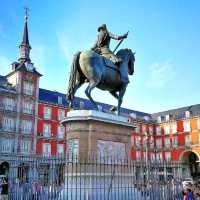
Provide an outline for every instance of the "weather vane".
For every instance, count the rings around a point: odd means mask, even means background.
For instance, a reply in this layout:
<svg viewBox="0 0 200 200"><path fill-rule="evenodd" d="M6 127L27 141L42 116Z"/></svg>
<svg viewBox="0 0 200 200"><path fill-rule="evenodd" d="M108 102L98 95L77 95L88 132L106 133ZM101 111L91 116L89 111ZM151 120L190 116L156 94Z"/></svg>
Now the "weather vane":
<svg viewBox="0 0 200 200"><path fill-rule="evenodd" d="M28 7L26 6L24 7L25 11L25 18L26 22L29 16L29 11L30 11Z"/></svg>

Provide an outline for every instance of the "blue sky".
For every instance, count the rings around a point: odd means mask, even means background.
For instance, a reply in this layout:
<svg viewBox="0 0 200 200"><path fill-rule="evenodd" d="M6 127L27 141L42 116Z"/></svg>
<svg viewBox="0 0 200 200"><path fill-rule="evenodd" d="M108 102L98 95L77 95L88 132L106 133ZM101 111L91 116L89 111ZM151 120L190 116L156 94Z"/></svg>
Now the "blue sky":
<svg viewBox="0 0 200 200"><path fill-rule="evenodd" d="M78 50L83 50L91 47L95 41L98 25L106 23L110 31L117 34L122 34L129 30L129 37L122 43L121 48L127 47L136 51L135 74L130 79L130 83L124 98L123 106L129 108L150 113L200 103L199 81L200 79L200 16L199 12L200 8L200 1L196 0L189 1L183 0L168 0L164 1L154 0L127 0L123 1L119 0L58 0L45 0L41 1L37 0L5 0L1 2L0 13L0 74L4 75L10 71L10 63L18 59L18 46L21 40L23 25L24 12L23 8L26 4L30 8L29 31L30 42L32 47L31 56L36 68L43 74L39 87L62 92L66 92L68 77L72 56ZM95 89L93 93L94 99L107 103L116 104L116 100L107 93ZM77 94L78 96L85 97L84 91L85 85ZM117 41L112 41L111 48L113 49L117 45Z"/></svg>

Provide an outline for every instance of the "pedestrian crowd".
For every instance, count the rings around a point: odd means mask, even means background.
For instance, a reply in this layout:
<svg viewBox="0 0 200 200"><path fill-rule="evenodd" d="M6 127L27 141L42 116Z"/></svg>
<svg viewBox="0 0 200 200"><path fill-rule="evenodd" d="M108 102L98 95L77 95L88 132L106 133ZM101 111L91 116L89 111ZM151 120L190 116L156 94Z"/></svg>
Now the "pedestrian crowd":
<svg viewBox="0 0 200 200"><path fill-rule="evenodd" d="M188 183L187 185L183 187L183 200L200 200L200 184L196 183L192 184L193 183Z"/></svg>

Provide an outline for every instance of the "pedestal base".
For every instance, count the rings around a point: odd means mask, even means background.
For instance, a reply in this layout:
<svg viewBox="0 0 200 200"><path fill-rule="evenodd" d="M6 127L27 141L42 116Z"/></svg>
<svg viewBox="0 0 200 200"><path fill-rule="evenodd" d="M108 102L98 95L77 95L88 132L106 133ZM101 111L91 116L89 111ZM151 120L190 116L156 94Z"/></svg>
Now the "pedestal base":
<svg viewBox="0 0 200 200"><path fill-rule="evenodd" d="M78 155L79 159L88 157L87 156L91 153L95 154L100 152L98 151L103 151L100 153L106 153L104 149L108 147L108 151L107 154L111 156L120 153L116 151L124 151L125 155L130 155L131 136L134 129L134 125L128 123L128 118L108 113L101 112L92 110L75 110L68 112L67 117L61 123L65 126L66 130L67 136L68 149L70 149L70 141L78 140ZM120 149L120 150L116 148L124 148L124 150ZM100 148L104 148L103 150Z"/></svg>

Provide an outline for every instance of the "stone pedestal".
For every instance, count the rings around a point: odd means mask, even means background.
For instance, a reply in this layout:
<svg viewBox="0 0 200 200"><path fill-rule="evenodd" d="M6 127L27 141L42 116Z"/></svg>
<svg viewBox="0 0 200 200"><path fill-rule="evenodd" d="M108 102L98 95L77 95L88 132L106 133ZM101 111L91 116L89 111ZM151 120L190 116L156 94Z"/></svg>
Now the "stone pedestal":
<svg viewBox="0 0 200 200"><path fill-rule="evenodd" d="M73 139L78 139L79 143L78 154L79 159L86 158L89 153L97 153L97 145L98 141L104 142L122 143L125 147L125 151L126 155L130 155L131 136L134 129L134 125L128 122L128 118L108 113L101 112L92 110L75 110L68 112L67 117L61 123L65 126L66 130L67 138L67 142L69 145L69 141Z"/></svg>

